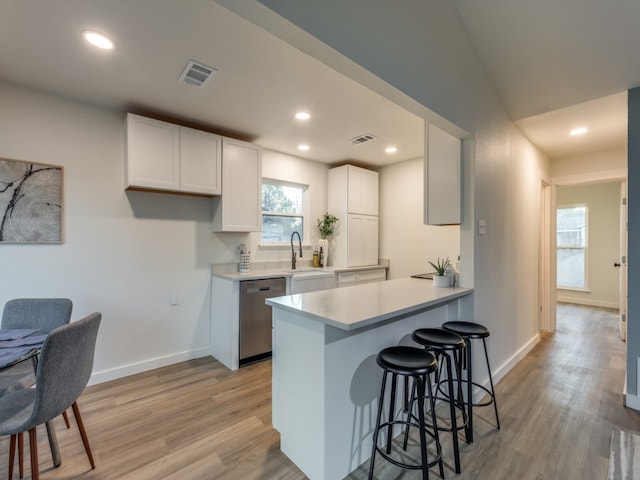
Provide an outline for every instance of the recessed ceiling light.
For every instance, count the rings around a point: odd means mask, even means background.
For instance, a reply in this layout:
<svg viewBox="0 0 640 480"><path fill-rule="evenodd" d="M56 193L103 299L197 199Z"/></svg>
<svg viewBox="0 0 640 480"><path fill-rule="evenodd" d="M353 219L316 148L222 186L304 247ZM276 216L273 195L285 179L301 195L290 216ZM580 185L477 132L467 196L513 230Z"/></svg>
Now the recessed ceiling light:
<svg viewBox="0 0 640 480"><path fill-rule="evenodd" d="M306 112L300 111L302 112L298 112L295 114L295 118L299 120L306 120L310 119L310 114L307 112Z"/></svg>
<svg viewBox="0 0 640 480"><path fill-rule="evenodd" d="M93 45L99 48L107 50L113 49L115 45L113 41L104 35L100 33L93 31L89 30L85 30L81 33L87 41Z"/></svg>
<svg viewBox="0 0 640 480"><path fill-rule="evenodd" d="M568 133L573 136L580 135L587 133L588 129L585 127L581 127L572 130Z"/></svg>
<svg viewBox="0 0 640 480"><path fill-rule="evenodd" d="M308 151L310 149L309 145L305 144L302 144L298 145L298 150L303 151Z"/></svg>
<svg viewBox="0 0 640 480"><path fill-rule="evenodd" d="M390 154L392 153L396 153L397 151L397 147L391 146L392 147L387 147L385 150L385 152Z"/></svg>

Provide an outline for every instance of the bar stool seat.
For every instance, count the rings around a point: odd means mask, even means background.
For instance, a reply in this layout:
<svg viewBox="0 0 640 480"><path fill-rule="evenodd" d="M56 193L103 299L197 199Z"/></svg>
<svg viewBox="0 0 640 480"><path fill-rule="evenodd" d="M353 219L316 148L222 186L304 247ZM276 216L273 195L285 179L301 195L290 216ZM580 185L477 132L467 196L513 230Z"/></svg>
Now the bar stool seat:
<svg viewBox="0 0 640 480"><path fill-rule="evenodd" d="M438 426L438 431L451 431L454 453L454 463L456 473L461 473L458 434L458 430L466 430L467 424L467 415L463 399L462 390L460 362L465 348L465 341L459 334L440 328L423 328L413 331L412 338L415 342L425 347L428 352L435 354L440 369L436 373L436 400L443 400L449 404L450 426L444 426L441 422ZM457 416L457 410L462 412L462 421L458 423ZM442 379L442 368L446 368L446 379ZM455 365L456 372L454 377L452 365ZM454 392L454 380L457 387ZM443 391L444 386L447 390Z"/></svg>
<svg viewBox="0 0 640 480"><path fill-rule="evenodd" d="M495 392L487 349L486 338L490 336L490 332L488 328L483 325L477 323L465 321L451 321L443 323L442 328L455 333L463 337L466 343L466 379L461 379L462 382L467 384L467 400L466 400L468 420L467 431L467 442L473 442L473 407L481 407L493 404L495 413L497 429L500 430L500 424ZM490 389L473 381L473 361L472 340L482 339L485 359L489 377ZM490 397L487 401L480 403L473 403L473 385L483 390Z"/></svg>
<svg viewBox="0 0 640 480"><path fill-rule="evenodd" d="M428 480L430 468L438 463L441 478L444 478L444 470L435 414L433 407L433 395L430 378L431 373L437 371L437 362L434 356L423 349L409 346L393 346L386 348L379 352L376 359L377 363L383 370L382 384L378 401L378 409L373 437L372 451L368 479L372 480L376 454L381 455L384 459L401 468L415 470L421 470L423 480ZM393 430L395 425L403 426L406 433L411 428L417 428L420 441L420 463L407 463L391 457ZM396 420L395 406L398 375L405 377L405 382L413 380L413 387L417 392L417 415L413 415L410 409L405 418ZM387 421L382 421L386 386L389 373L392 377ZM424 401L427 397L431 404L433 431L429 430L425 422L424 413ZM435 440L436 453L433 459L429 461L427 451L427 435ZM386 429L386 444L385 448L378 446L378 440L380 432ZM406 441L402 448L406 450Z"/></svg>

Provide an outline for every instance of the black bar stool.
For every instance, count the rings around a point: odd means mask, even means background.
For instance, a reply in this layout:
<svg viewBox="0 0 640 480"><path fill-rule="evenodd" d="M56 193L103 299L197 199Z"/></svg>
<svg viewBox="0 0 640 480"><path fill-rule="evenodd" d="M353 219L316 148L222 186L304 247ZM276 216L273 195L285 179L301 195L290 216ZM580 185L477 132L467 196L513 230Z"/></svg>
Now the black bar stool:
<svg viewBox="0 0 640 480"><path fill-rule="evenodd" d="M441 328L456 333L465 339L466 345L466 370L467 374L466 379L461 380L467 384L467 411L468 418L466 434L467 433L467 442L473 442L473 407L481 407L493 404L495 412L497 428L499 431L500 425L494 387L486 343L486 339L490 334L489 330L483 325L471 322L461 321L451 321L443 324ZM473 382L473 362L472 341L476 339L482 339L490 384L490 390L480 384ZM480 403L473 403L473 385L483 390L490 396L488 401Z"/></svg>
<svg viewBox="0 0 640 480"><path fill-rule="evenodd" d="M444 426L442 423L437 427L439 431L452 431L452 436L454 455L455 473L461 473L458 435L458 431L466 428L468 422L462 393L461 370L461 360L465 346L465 340L459 335L453 332L439 328L424 328L413 331L412 340L425 347L427 351L435 355L440 368L436 373L436 400L444 400L449 404L450 426ZM462 412L462 422L458 424L456 408ZM446 383L447 391L442 393L442 397L437 395L442 391L442 383ZM442 378L442 368L446 366L446 380ZM452 363L457 369L454 377ZM454 391L454 378L456 386L456 391Z"/></svg>
<svg viewBox="0 0 640 480"><path fill-rule="evenodd" d="M382 384L380 392L377 417L373 437L372 452L368 479L372 480L376 453L379 453L384 459L401 468L415 470L421 470L423 480L429 480L429 468L439 463L440 475L444 479L444 470L435 414L433 407L433 394L429 375L437 370L437 363L435 357L423 349L407 346L394 346L383 349L377 356L377 363L383 370ZM391 451L394 425L402 425L406 430L417 427L420 440L420 464L410 464L391 458ZM410 410L405 419L395 420L395 407L397 379L398 375L403 376L406 384L410 378L413 382L413 387L417 392L417 414L418 424L413 421L414 417ZM390 373L392 377L389 412L387 421L382 423L383 406L387 379ZM424 401L427 397L431 404L433 432L427 429L424 416ZM429 463L427 453L427 434L435 440L436 450L435 458ZM379 432L386 428L386 446L384 450L378 446Z"/></svg>

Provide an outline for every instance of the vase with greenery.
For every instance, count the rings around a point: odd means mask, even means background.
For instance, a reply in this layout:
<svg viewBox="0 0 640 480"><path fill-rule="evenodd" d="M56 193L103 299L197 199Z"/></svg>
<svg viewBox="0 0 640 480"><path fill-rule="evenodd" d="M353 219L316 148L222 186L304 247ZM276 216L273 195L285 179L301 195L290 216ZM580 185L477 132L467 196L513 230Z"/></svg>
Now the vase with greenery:
<svg viewBox="0 0 640 480"><path fill-rule="evenodd" d="M328 237L334 233L338 219L337 217L326 212L321 218L317 219L317 227L321 238L318 242L318 250L322 249L322 257L320 261L320 266L323 267L328 265L329 247L329 242Z"/></svg>
<svg viewBox="0 0 640 480"><path fill-rule="evenodd" d="M449 257L442 259L439 256L436 263L429 261L429 263L435 270L436 275L434 275L433 282L434 286L439 287L449 287L449 279L446 274L448 268L451 264Z"/></svg>
<svg viewBox="0 0 640 480"><path fill-rule="evenodd" d="M322 239L326 239L333 234L338 218L335 216L326 212L322 217L317 219L317 227L320 235Z"/></svg>

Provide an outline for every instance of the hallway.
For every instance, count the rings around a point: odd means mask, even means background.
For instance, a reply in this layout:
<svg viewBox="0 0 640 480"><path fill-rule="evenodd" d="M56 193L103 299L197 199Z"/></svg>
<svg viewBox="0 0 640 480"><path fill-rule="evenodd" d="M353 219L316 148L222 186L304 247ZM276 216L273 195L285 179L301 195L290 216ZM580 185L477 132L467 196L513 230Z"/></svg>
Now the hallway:
<svg viewBox="0 0 640 480"><path fill-rule="evenodd" d="M476 409L475 424L476 438L473 444L461 443L462 474L456 476L453 471L451 441L444 434L445 477L460 480L604 480L607 476L611 430L616 425L640 432L640 413L624 408L622 391L625 372L626 344L619 340L617 310L559 303L557 313L557 333L544 334L539 344L500 381L496 388L502 430L496 431L492 407ZM376 479L420 479L420 473L413 471L400 476L400 469L386 467L384 461L376 461ZM365 479L366 468L362 468L348 478ZM434 479L438 478L437 469L432 469Z"/></svg>

